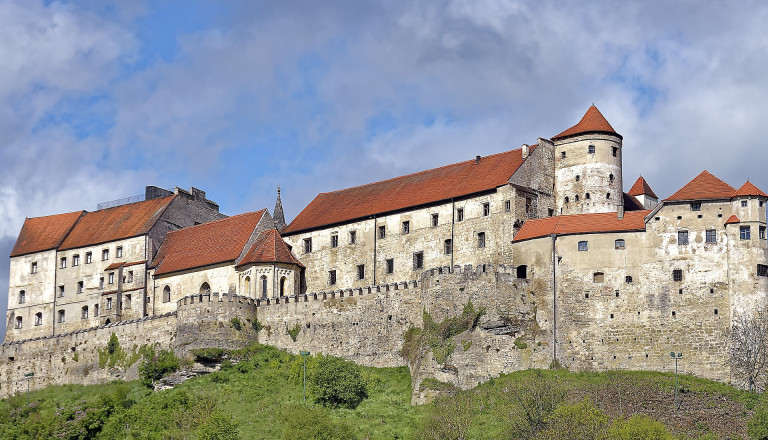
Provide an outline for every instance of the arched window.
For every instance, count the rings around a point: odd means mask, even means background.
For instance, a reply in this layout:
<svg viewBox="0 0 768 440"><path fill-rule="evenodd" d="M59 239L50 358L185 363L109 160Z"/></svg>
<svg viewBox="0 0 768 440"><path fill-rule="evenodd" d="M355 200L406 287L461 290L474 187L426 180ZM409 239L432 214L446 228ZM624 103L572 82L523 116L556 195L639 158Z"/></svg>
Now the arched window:
<svg viewBox="0 0 768 440"><path fill-rule="evenodd" d="M22 327L22 318L23 317L19 316L17 317L16 318L15 328L17 329L21 329Z"/></svg>
<svg viewBox="0 0 768 440"><path fill-rule="evenodd" d="M94 317L98 317L99 315L99 305L97 304L96 303L93 307L94 312L93 313Z"/></svg>
<svg viewBox="0 0 768 440"><path fill-rule="evenodd" d="M280 282L280 296L285 296L285 291L286 279L285 277L281 277Z"/></svg>
<svg viewBox="0 0 768 440"><path fill-rule="evenodd" d="M261 282L262 298L267 298L267 277L263 275L261 277Z"/></svg>
<svg viewBox="0 0 768 440"><path fill-rule="evenodd" d="M88 306L83 306L81 310L81 319L87 319L88 317Z"/></svg>
<svg viewBox="0 0 768 440"><path fill-rule="evenodd" d="M35 326L39 326L42 325L43 318L41 312L39 312L35 314Z"/></svg>
<svg viewBox="0 0 768 440"><path fill-rule="evenodd" d="M199 293L202 294L210 294L211 292L211 290L209 284L206 282L205 282L201 285Z"/></svg>
<svg viewBox="0 0 768 440"><path fill-rule="evenodd" d="M171 298L171 294L170 287L166 285L163 289L163 302L170 302Z"/></svg>
<svg viewBox="0 0 768 440"><path fill-rule="evenodd" d="M579 202L580 198L579 195L576 195L575 197L575 201L578 202Z"/></svg>
<svg viewBox="0 0 768 440"><path fill-rule="evenodd" d="M246 296L251 296L251 280L249 276L245 278L244 283L244 291Z"/></svg>
<svg viewBox="0 0 768 440"><path fill-rule="evenodd" d="M523 279L527 279L527 265L521 265L516 267L516 278Z"/></svg>
<svg viewBox="0 0 768 440"><path fill-rule="evenodd" d="M590 193L587 192L585 195L585 199L589 200L590 198Z"/></svg>
<svg viewBox="0 0 768 440"><path fill-rule="evenodd" d="M569 203L569 198L567 195L564 200L566 202L564 203Z"/></svg>

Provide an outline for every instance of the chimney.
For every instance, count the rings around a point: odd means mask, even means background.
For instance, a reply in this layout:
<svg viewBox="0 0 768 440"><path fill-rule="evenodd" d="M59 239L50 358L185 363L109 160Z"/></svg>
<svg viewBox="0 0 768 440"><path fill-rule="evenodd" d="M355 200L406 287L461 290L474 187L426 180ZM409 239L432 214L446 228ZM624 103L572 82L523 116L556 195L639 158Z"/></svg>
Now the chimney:
<svg viewBox="0 0 768 440"><path fill-rule="evenodd" d="M476 163L477 165L480 161L482 157L483 156L477 155L476 158Z"/></svg>
<svg viewBox="0 0 768 440"><path fill-rule="evenodd" d="M522 159L526 159L528 157L529 153L529 145L527 144L523 144L522 147Z"/></svg>
<svg viewBox="0 0 768 440"><path fill-rule="evenodd" d="M617 218L619 219L623 219L624 215L624 207L623 200L619 202L619 203L617 206Z"/></svg>

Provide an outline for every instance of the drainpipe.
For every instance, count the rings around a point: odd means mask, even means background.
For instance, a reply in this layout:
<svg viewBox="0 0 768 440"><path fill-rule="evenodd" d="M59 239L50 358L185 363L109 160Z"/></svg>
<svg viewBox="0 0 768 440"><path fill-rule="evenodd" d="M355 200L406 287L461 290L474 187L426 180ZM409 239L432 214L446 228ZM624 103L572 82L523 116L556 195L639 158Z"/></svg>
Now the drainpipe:
<svg viewBox="0 0 768 440"><path fill-rule="evenodd" d="M374 228L373 229L374 238L373 261L373 284L375 287L376 283L377 251L377 236L378 232L377 229L376 214L373 217Z"/></svg>
<svg viewBox="0 0 768 440"><path fill-rule="evenodd" d="M58 254L57 249L54 249L54 266L53 264L54 272L53 295L53 313L52 336L56 335L55 334L56 321L58 313L56 309L57 287L57 282L56 284L58 267L57 265L58 263ZM38 273L40 268L43 266L41 264L38 268Z"/></svg>
<svg viewBox="0 0 768 440"><path fill-rule="evenodd" d="M452 211L451 234L451 265L448 273L452 273L454 269L454 259L455 247L454 236L455 214L455 202L453 198L451 198L452 207Z"/></svg>
<svg viewBox="0 0 768 440"><path fill-rule="evenodd" d="M276 280L276 265L274 261L272 266L273 272L273 297L277 297L278 296L277 294L275 282Z"/></svg>
<svg viewBox="0 0 768 440"><path fill-rule="evenodd" d="M552 297L553 301L552 305L553 309L553 362L557 361L557 341L556 337L557 327L557 313L556 280L556 244L557 234L551 234L552 242Z"/></svg>

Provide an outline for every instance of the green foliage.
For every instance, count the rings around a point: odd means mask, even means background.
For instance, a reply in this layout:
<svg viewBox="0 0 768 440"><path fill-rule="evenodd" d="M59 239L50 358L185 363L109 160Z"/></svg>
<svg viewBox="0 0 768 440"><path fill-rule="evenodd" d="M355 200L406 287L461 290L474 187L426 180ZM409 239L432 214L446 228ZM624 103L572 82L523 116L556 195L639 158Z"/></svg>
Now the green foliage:
<svg viewBox="0 0 768 440"><path fill-rule="evenodd" d="M144 359L138 368L139 376L142 382L145 386L152 387L154 382L171 373L177 371L180 367L180 360L171 350L162 350L156 354L153 349Z"/></svg>
<svg viewBox="0 0 768 440"><path fill-rule="evenodd" d="M353 363L340 358L320 355L316 358L314 367L311 376L308 375L309 391L315 402L327 407L334 408L340 407L354 409L368 396L366 383L361 373L360 367Z"/></svg>
<svg viewBox="0 0 768 440"><path fill-rule="evenodd" d="M569 439L578 440L607 439L606 432L608 425L608 419L607 415L592 404L587 398L572 404L562 404L556 408L554 412L547 418L547 427L535 438L543 440L552 440Z"/></svg>
<svg viewBox="0 0 768 440"><path fill-rule="evenodd" d="M454 385L449 383L440 381L434 378L430 377L423 379L419 386L420 391L428 390L441 391L456 391L457 389Z"/></svg>
<svg viewBox="0 0 768 440"><path fill-rule="evenodd" d="M196 361L201 362L217 362L221 360L225 354L225 350L221 348L205 348L201 349L193 349L189 352L194 356Z"/></svg>
<svg viewBox="0 0 768 440"><path fill-rule="evenodd" d="M401 356L409 360L411 364L415 364L421 355L425 346L429 346L437 363L445 365L447 360L456 348L453 337L463 332L475 329L480 319L485 313L484 307L476 310L470 300L464 307L461 315L446 319L438 323L434 321L431 315L425 310L422 315L423 329L412 327L407 330L404 336L404 343L400 351ZM469 345L464 345L465 351L469 349Z"/></svg>
<svg viewBox="0 0 768 440"><path fill-rule="evenodd" d="M533 374L522 378L517 381L502 394L502 407L510 408L509 419L510 429L518 436L524 438L531 438L545 427L547 419L551 414L565 399L567 395L567 388L556 378L545 376L541 370L534 370Z"/></svg>
<svg viewBox="0 0 768 440"><path fill-rule="evenodd" d="M118 339L115 333L113 332L112 332L109 340L107 346L107 353L111 355L115 353L120 348Z"/></svg>
<svg viewBox="0 0 768 440"><path fill-rule="evenodd" d="M747 426L749 438L755 440L768 440L768 403L762 401L755 409L753 414L748 422Z"/></svg>
<svg viewBox="0 0 768 440"><path fill-rule="evenodd" d="M231 415L224 413L220 411L216 411L197 429L197 440L236 440L240 439L239 430Z"/></svg>
<svg viewBox="0 0 768 440"><path fill-rule="evenodd" d="M404 333L404 342L399 353L402 357L408 360L411 365L415 364L421 355L422 345L423 340L422 335L422 329L412 326Z"/></svg>
<svg viewBox="0 0 768 440"><path fill-rule="evenodd" d="M465 352L469 350L472 345L472 341L467 339L462 341L462 346Z"/></svg>
<svg viewBox="0 0 768 440"><path fill-rule="evenodd" d="M351 440L356 438L354 431L351 426L342 421L335 421L331 416L328 411L320 408L311 408L299 405L292 405L284 410L284 417L290 419L291 423L287 424L282 434L281 438L285 440Z"/></svg>
<svg viewBox="0 0 768 440"><path fill-rule="evenodd" d="M232 326L235 330L240 331L242 330L242 326L241 322L238 317L235 317L231 318L230 322Z"/></svg>
<svg viewBox="0 0 768 440"><path fill-rule="evenodd" d="M298 335L301 329L301 328L300 324L296 323L292 328L288 329L286 325L286 328L287 332L290 336L293 342L296 342L297 340Z"/></svg>
<svg viewBox="0 0 768 440"><path fill-rule="evenodd" d="M670 434L662 423L656 421L645 415L634 415L627 419L616 419L607 431L607 438L614 440L673 440L675 437Z"/></svg>
<svg viewBox="0 0 768 440"><path fill-rule="evenodd" d="M434 403L432 410L428 413L424 422L420 429L418 438L426 440L463 440L473 438L470 433L473 423L477 416L477 411L480 403L475 401L471 392L463 392L454 396L438 398Z"/></svg>
<svg viewBox="0 0 768 440"><path fill-rule="evenodd" d="M519 337L515 339L514 344L516 348L522 350L522 349L526 349L528 346L526 342L524 341L522 337Z"/></svg>
<svg viewBox="0 0 768 440"><path fill-rule="evenodd" d="M263 326L258 319L256 319L250 323L255 332L258 333L263 329Z"/></svg>

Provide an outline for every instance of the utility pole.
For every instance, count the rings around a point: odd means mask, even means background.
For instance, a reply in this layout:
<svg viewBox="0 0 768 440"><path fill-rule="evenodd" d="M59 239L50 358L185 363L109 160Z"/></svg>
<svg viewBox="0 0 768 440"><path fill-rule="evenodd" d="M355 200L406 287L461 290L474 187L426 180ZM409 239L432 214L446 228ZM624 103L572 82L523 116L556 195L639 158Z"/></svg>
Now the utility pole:
<svg viewBox="0 0 768 440"><path fill-rule="evenodd" d="M679 410L678 389L679 388L678 383L678 360L682 357L682 353L670 352L670 356L675 360L675 411Z"/></svg>
<svg viewBox="0 0 768 440"><path fill-rule="evenodd" d="M303 360L303 401L306 402L306 357L310 355L310 351L300 351L300 355L302 356Z"/></svg>
<svg viewBox="0 0 768 440"><path fill-rule="evenodd" d="M34 375L34 372L29 372L31 373L25 373L24 376L27 380L28 388L27 392L28 402L27 402L29 407L30 401L30 383L31 379Z"/></svg>

